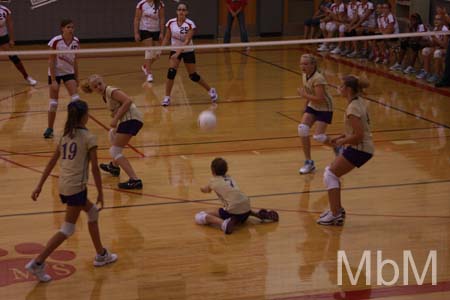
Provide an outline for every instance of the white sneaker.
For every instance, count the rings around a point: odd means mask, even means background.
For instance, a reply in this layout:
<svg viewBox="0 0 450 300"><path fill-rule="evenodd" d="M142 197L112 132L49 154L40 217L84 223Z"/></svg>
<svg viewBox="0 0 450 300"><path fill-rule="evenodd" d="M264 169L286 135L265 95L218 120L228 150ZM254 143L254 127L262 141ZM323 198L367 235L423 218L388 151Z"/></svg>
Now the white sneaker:
<svg viewBox="0 0 450 300"><path fill-rule="evenodd" d="M26 79L26 81L27 81L29 85L34 86L37 84L37 81L30 76L29 75Z"/></svg>
<svg viewBox="0 0 450 300"><path fill-rule="evenodd" d="M105 250L105 254L103 255L96 255L93 264L97 267L104 266L104 265L115 262L118 258L117 254L111 253L106 249Z"/></svg>
<svg viewBox="0 0 450 300"><path fill-rule="evenodd" d="M352 52L347 55L348 58L353 58L357 57L358 53L356 50Z"/></svg>
<svg viewBox="0 0 450 300"><path fill-rule="evenodd" d="M34 259L32 260L26 264L25 268L32 274L37 277L40 282L47 282L53 279L52 278L50 275L49 275L45 273L45 263L43 263L40 265L36 264L35 260Z"/></svg>
<svg viewBox="0 0 450 300"><path fill-rule="evenodd" d="M218 99L218 95L215 88L211 88L209 92L208 92L210 96L212 102L216 102Z"/></svg>
<svg viewBox="0 0 450 300"><path fill-rule="evenodd" d="M416 76L417 79L423 79L427 78L428 74L424 69L421 69L417 75Z"/></svg>
<svg viewBox="0 0 450 300"><path fill-rule="evenodd" d="M148 74L145 63L144 65L141 66L141 69L146 77Z"/></svg>
<svg viewBox="0 0 450 300"><path fill-rule="evenodd" d="M333 214L329 210L323 217L319 218L316 222L321 225L331 225L342 226L344 222L344 219L341 213L340 212L337 216L333 216Z"/></svg>
<svg viewBox="0 0 450 300"><path fill-rule="evenodd" d="M162 106L169 106L170 104L170 98L169 96L165 96L162 102L161 103Z"/></svg>
<svg viewBox="0 0 450 300"><path fill-rule="evenodd" d="M394 71L401 71L402 69L402 68L401 64L397 62L398 63L396 63L389 68L389 70Z"/></svg>
<svg viewBox="0 0 450 300"><path fill-rule="evenodd" d="M337 47L329 53L334 54L340 54L341 53L341 49L338 47Z"/></svg>
<svg viewBox="0 0 450 300"><path fill-rule="evenodd" d="M153 82L153 77L152 73L149 73L147 76L147 82Z"/></svg>
<svg viewBox="0 0 450 300"><path fill-rule="evenodd" d="M314 161L312 160L306 160L304 166L299 169L299 173L302 174L307 174L313 172L315 169Z"/></svg>
<svg viewBox="0 0 450 300"><path fill-rule="evenodd" d="M329 213L330 213L330 212L329 208L328 210L326 210L322 213L320 214L319 218L323 218L324 217ZM346 212L344 208L342 207L341 206L340 213L345 220L346 214Z"/></svg>
<svg viewBox="0 0 450 300"><path fill-rule="evenodd" d="M416 73L416 70L413 68L415 67L409 66L403 70L403 73L406 74L412 74Z"/></svg>
<svg viewBox="0 0 450 300"><path fill-rule="evenodd" d="M329 51L329 49L327 45L325 44L323 44L316 50L320 52L325 52Z"/></svg>

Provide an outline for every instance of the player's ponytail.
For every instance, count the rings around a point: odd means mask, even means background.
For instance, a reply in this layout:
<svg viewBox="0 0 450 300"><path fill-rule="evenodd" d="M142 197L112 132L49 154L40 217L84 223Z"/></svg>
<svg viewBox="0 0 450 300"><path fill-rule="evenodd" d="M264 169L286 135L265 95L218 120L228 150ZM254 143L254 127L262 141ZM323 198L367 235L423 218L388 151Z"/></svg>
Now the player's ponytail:
<svg viewBox="0 0 450 300"><path fill-rule="evenodd" d="M354 95L358 95L363 92L364 89L369 87L369 82L367 78L361 77L361 78L354 75L347 75L343 77L343 82L345 86L350 88L352 91Z"/></svg>
<svg viewBox="0 0 450 300"><path fill-rule="evenodd" d="M86 102L82 100L77 100L69 103L68 108L68 112L67 119L65 124L63 136L68 136L72 139L74 137L76 128L79 127L82 119L88 112L88 106Z"/></svg>
<svg viewBox="0 0 450 300"><path fill-rule="evenodd" d="M154 12L156 13L161 7L161 0L154 0Z"/></svg>

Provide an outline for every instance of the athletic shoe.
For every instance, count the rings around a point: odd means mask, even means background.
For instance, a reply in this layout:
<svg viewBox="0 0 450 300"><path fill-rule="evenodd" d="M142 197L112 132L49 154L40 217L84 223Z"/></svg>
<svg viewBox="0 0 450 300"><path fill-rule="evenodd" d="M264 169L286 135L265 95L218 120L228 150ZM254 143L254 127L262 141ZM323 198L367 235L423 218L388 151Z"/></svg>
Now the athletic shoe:
<svg viewBox="0 0 450 300"><path fill-rule="evenodd" d="M350 53L345 57L349 58L353 58L357 57L358 53L356 50Z"/></svg>
<svg viewBox="0 0 450 300"><path fill-rule="evenodd" d="M53 136L53 129L51 128L47 128L44 133L43 135L45 139L52 138Z"/></svg>
<svg viewBox="0 0 450 300"><path fill-rule="evenodd" d="M146 81L149 82L153 82L153 76L150 72L147 76L147 77Z"/></svg>
<svg viewBox="0 0 450 300"><path fill-rule="evenodd" d="M352 51L349 49L343 49L340 53L341 56L345 57Z"/></svg>
<svg viewBox="0 0 450 300"><path fill-rule="evenodd" d="M340 212L337 216L333 216L333 215L330 210L329 212L322 217L317 220L317 223L321 225L325 225L329 226L333 225L338 226L342 226L344 223L344 219L341 213Z"/></svg>
<svg viewBox="0 0 450 300"><path fill-rule="evenodd" d="M25 268L32 274L41 282L47 282L53 279L52 278L50 275L49 275L45 273L45 263L40 264L38 265L35 261L34 259L32 260L26 264Z"/></svg>
<svg viewBox="0 0 450 300"><path fill-rule="evenodd" d="M111 161L109 164L101 164L99 165L100 169L111 174L113 177L117 177L120 176L120 167L116 166L115 167Z"/></svg>
<svg viewBox="0 0 450 300"><path fill-rule="evenodd" d="M313 172L315 169L314 161L312 160L306 160L304 166L299 169L299 173L302 174L307 174Z"/></svg>
<svg viewBox="0 0 450 300"><path fill-rule="evenodd" d="M396 63L389 68L389 70L394 71L401 71L402 69L402 65L397 62L398 63Z"/></svg>
<svg viewBox="0 0 450 300"><path fill-rule="evenodd" d="M221 226L222 231L226 234L231 234L234 230L235 226L239 223L238 222L236 218L229 218L225 220L224 220Z"/></svg>
<svg viewBox="0 0 450 300"><path fill-rule="evenodd" d="M211 88L208 93L209 93L210 97L212 102L216 102L218 99L218 95L215 88Z"/></svg>
<svg viewBox="0 0 450 300"><path fill-rule="evenodd" d="M94 261L93 263L95 267L100 267L105 265L111 263L115 262L118 258L117 254L111 253L106 249L103 250L105 250L105 254L103 255L99 255L97 254L94 259Z"/></svg>
<svg viewBox="0 0 450 300"><path fill-rule="evenodd" d="M374 63L379 64L383 62L383 58L381 57L376 57L374 61Z"/></svg>
<svg viewBox="0 0 450 300"><path fill-rule="evenodd" d="M407 74L412 74L416 73L416 70L413 68L415 67L409 66L403 70L403 73L409 75Z"/></svg>
<svg viewBox="0 0 450 300"><path fill-rule="evenodd" d="M317 51L322 52L328 52L330 50L326 44L322 44L317 50Z"/></svg>
<svg viewBox="0 0 450 300"><path fill-rule="evenodd" d="M346 212L344 208L342 207L341 206L340 213L345 220L346 214ZM322 218L325 217L329 212L330 214L330 210L328 210L324 211L323 213L321 213L319 218Z"/></svg>
<svg viewBox="0 0 450 300"><path fill-rule="evenodd" d="M439 81L439 77L435 74L433 74L427 78L427 82L430 83L434 83L438 81Z"/></svg>
<svg viewBox="0 0 450 300"><path fill-rule="evenodd" d="M387 65L389 64L389 59L385 58L382 62L382 64Z"/></svg>
<svg viewBox="0 0 450 300"><path fill-rule="evenodd" d="M118 187L121 189L129 189L127 190L136 189L142 189L143 187L142 180L140 179L135 179L137 180L131 179L128 180L128 181L121 183L118 184Z"/></svg>
<svg viewBox="0 0 450 300"><path fill-rule="evenodd" d="M37 81L30 76L29 75L26 79L26 81L27 81L29 85L34 86L37 84Z"/></svg>
<svg viewBox="0 0 450 300"><path fill-rule="evenodd" d="M279 216L277 212L273 210L271 210L261 209L258 213L258 217L262 220L270 220L276 222L278 222L279 218Z"/></svg>
<svg viewBox="0 0 450 300"><path fill-rule="evenodd" d="M141 66L141 69L146 77L148 74L145 63L144 65Z"/></svg>
<svg viewBox="0 0 450 300"><path fill-rule="evenodd" d="M162 106L169 106L170 104L170 97L167 96L166 95L161 103Z"/></svg>
<svg viewBox="0 0 450 300"><path fill-rule="evenodd" d="M428 73L423 69L422 68L416 76L417 79L424 79L428 77Z"/></svg>
<svg viewBox="0 0 450 300"><path fill-rule="evenodd" d="M339 54L341 53L341 49L338 47L337 47L334 49L329 53L334 54L340 55Z"/></svg>

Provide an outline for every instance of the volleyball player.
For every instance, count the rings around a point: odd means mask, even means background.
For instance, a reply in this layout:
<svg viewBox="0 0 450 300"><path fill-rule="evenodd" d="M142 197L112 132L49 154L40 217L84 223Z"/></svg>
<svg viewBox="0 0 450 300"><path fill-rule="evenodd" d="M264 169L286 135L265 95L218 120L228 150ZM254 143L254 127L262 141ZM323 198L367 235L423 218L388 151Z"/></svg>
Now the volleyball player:
<svg viewBox="0 0 450 300"><path fill-rule="evenodd" d="M78 80L78 64L76 54L72 53L67 53L63 54L54 54L50 55L48 73L49 95L48 126L44 133L44 138L53 138L54 126L58 105L60 84L63 82L71 98L71 102L79 99L77 88L79 83ZM72 20L67 19L62 21L61 22L60 27L62 34L52 38L48 44L49 47L54 50L75 50L80 48L80 43L78 38L74 36L74 24Z"/></svg>
<svg viewBox="0 0 450 300"><path fill-rule="evenodd" d="M187 46L182 49L177 49L170 52L169 67L167 76L165 96L161 104L163 106L169 106L172 98L170 97L174 82L180 62L183 60L189 75L189 78L203 87L209 94L211 101L215 102L219 99L215 88L209 86L206 82L196 71L196 59L194 49L189 47L193 45L192 39L196 26L194 22L187 18L188 12L188 5L182 1L177 4L177 17L169 20L166 24L167 29L163 43L163 45L169 45L169 39L172 46Z"/></svg>
<svg viewBox="0 0 450 300"><path fill-rule="evenodd" d="M123 149L130 141L132 137L137 135L143 125L143 117L141 113L133 102L131 98L121 90L112 86L106 85L102 77L98 75L91 75L86 83L82 85L83 91L87 93L95 92L101 95L108 108L111 112L112 120L110 124L110 141L112 145L110 149L112 160L109 164L100 164L100 168L104 171L109 173L114 176L120 176L120 166L124 169L125 173L129 176L129 180L118 184L118 187L122 189L142 189L143 185L142 180L138 178L133 168L128 160L123 154Z"/></svg>
<svg viewBox="0 0 450 300"><path fill-rule="evenodd" d="M13 23L11 15L12 14L11 10L6 7L7 6L0 5L0 50L5 51L10 51L13 46L14 46L15 42L14 36ZM23 78L27 81L29 85L34 86L37 84L37 81L32 78L26 71L24 66L20 59L17 55L9 56L10 61L14 64L17 70L22 74Z"/></svg>
<svg viewBox="0 0 450 300"><path fill-rule="evenodd" d="M98 267L117 261L117 255L106 250L101 242L98 223L99 212L104 206L101 176L97 164L97 146L96 137L90 133L86 127L88 120L88 104L81 100L71 102L68 106L68 114L63 135L52 157L46 167L37 186L32 193L31 198L36 201L40 195L43 185L58 161L60 159L59 191L61 202L67 205L66 210L65 220L59 231L50 239L45 247L37 257L33 259L26 265L26 269L42 282L51 281L51 276L45 273L45 259L75 232L75 225L82 210L87 214L89 232L97 254L94 259L93 264ZM87 187L89 168L90 161L93 176L98 195L96 203L101 206L99 208L87 199Z"/></svg>
<svg viewBox="0 0 450 300"><path fill-rule="evenodd" d="M156 46L158 41L162 41L163 37L165 20L165 8L164 3L160 0L142 0L137 4L134 21L134 35L136 42L142 42L147 47ZM144 73L147 77L147 82L153 82L153 76L151 66L160 57L161 51L147 50L145 52L145 64L141 67Z"/></svg>

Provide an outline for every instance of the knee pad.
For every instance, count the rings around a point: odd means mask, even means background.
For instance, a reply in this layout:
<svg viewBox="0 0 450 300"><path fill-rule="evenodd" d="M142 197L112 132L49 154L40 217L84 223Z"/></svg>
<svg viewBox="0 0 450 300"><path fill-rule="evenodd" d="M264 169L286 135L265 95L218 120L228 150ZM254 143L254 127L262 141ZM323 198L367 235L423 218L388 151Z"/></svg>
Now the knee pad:
<svg viewBox="0 0 450 300"><path fill-rule="evenodd" d="M343 24L339 26L339 32L341 33L345 33L346 29L346 25Z"/></svg>
<svg viewBox="0 0 450 300"><path fill-rule="evenodd" d="M298 135L301 137L308 137L309 135L310 127L307 125L303 124L299 124L298 127Z"/></svg>
<svg viewBox="0 0 450 300"><path fill-rule="evenodd" d="M10 62L11 60L14 64L18 64L22 61L20 59L17 55L12 55L14 56L9 56Z"/></svg>
<svg viewBox="0 0 450 300"><path fill-rule="evenodd" d="M320 26L320 28L322 31L326 30L326 23L322 22L321 21L319 28Z"/></svg>
<svg viewBox="0 0 450 300"><path fill-rule="evenodd" d="M203 211L200 212L195 215L195 222L200 225L206 225L207 223L206 219L207 213Z"/></svg>
<svg viewBox="0 0 450 300"><path fill-rule="evenodd" d="M146 50L145 53L145 58L146 60L151 59L155 58L154 57L154 51L150 50Z"/></svg>
<svg viewBox="0 0 450 300"><path fill-rule="evenodd" d="M115 137L115 129L111 128L109 132L109 135L108 135L110 143L113 144Z"/></svg>
<svg viewBox="0 0 450 300"><path fill-rule="evenodd" d="M118 158L123 157L122 150L123 152L123 148L118 146L112 146L109 151L110 151L111 157L115 160L120 159Z"/></svg>
<svg viewBox="0 0 450 300"><path fill-rule="evenodd" d="M167 77L168 79L173 80L175 79L177 73L177 69L173 68L169 68L168 70Z"/></svg>
<svg viewBox="0 0 450 300"><path fill-rule="evenodd" d="M91 208L87 213L88 221L89 223L96 222L98 219L99 214L98 209L95 204L91 207Z"/></svg>
<svg viewBox="0 0 450 300"><path fill-rule="evenodd" d="M431 53L431 48L427 48L429 47L425 48L422 50L422 55L425 56L429 56Z"/></svg>
<svg viewBox="0 0 450 300"><path fill-rule="evenodd" d="M49 112L56 112L58 107L58 101L55 99L50 99L49 104Z"/></svg>
<svg viewBox="0 0 450 300"><path fill-rule="evenodd" d="M320 134L316 135L313 135L313 139L321 143L325 143L326 142L328 138L326 134Z"/></svg>
<svg viewBox="0 0 450 300"><path fill-rule="evenodd" d="M67 237L69 237L74 233L75 229L75 224L70 223L66 222L65 221L61 227L60 232L64 234Z"/></svg>
<svg viewBox="0 0 450 300"><path fill-rule="evenodd" d="M189 78L194 82L199 82L201 78L199 74L195 72L191 74L190 73Z"/></svg>
<svg viewBox="0 0 450 300"><path fill-rule="evenodd" d="M327 31L332 33L336 31L337 27L337 25L333 22L328 22L326 25L326 29Z"/></svg>
<svg viewBox="0 0 450 300"><path fill-rule="evenodd" d="M434 56L432 56L436 59L442 58L443 56L443 51L440 49L438 49L434 51Z"/></svg>
<svg viewBox="0 0 450 300"><path fill-rule="evenodd" d="M71 101L81 100L80 99L80 98L79 94L76 93L71 96Z"/></svg>
<svg viewBox="0 0 450 300"><path fill-rule="evenodd" d="M336 189L340 187L340 181L338 177L333 173L330 171L329 167L326 167L325 170L323 177L323 180L327 190Z"/></svg>

